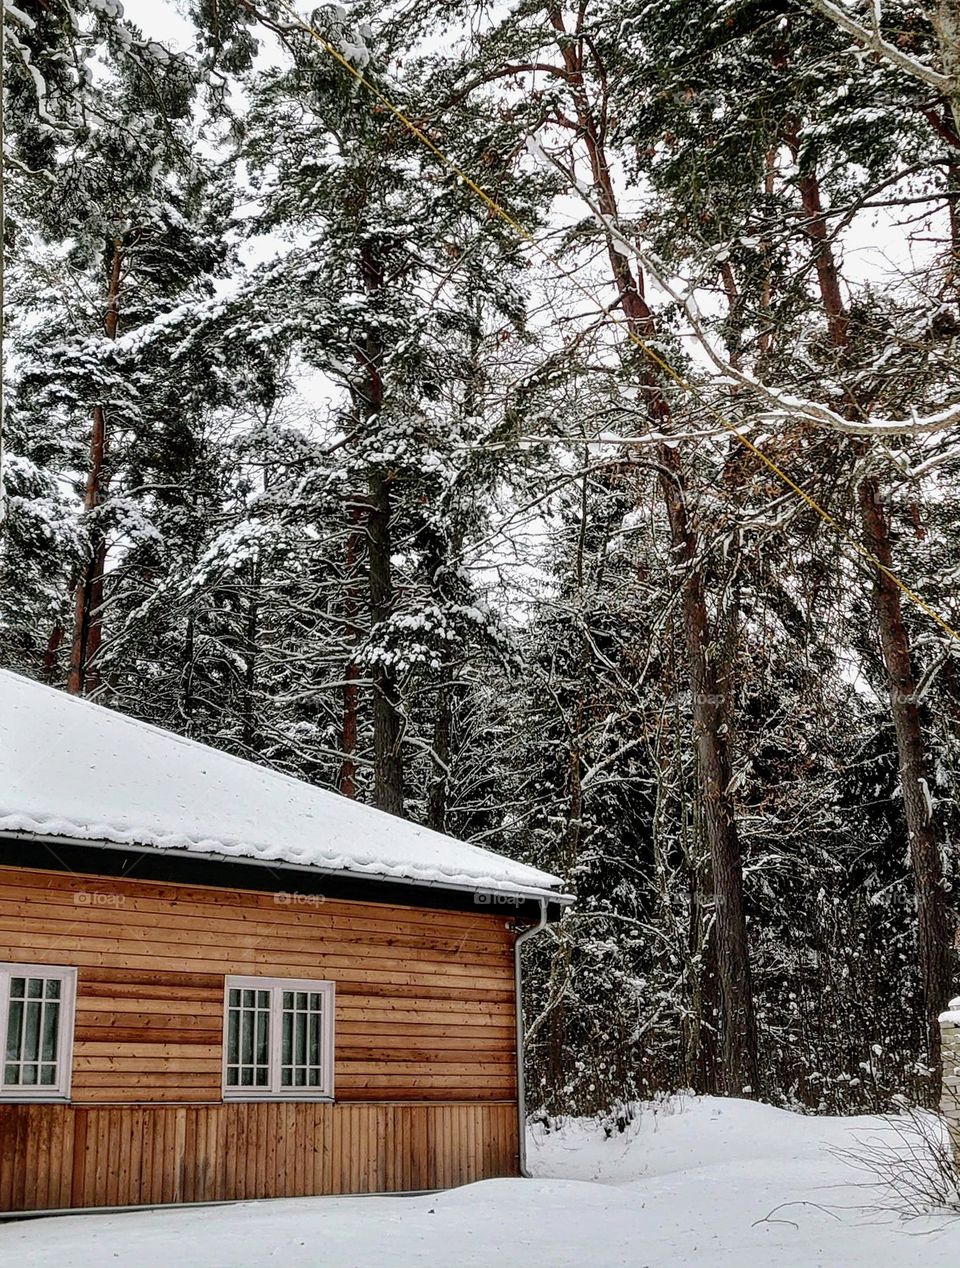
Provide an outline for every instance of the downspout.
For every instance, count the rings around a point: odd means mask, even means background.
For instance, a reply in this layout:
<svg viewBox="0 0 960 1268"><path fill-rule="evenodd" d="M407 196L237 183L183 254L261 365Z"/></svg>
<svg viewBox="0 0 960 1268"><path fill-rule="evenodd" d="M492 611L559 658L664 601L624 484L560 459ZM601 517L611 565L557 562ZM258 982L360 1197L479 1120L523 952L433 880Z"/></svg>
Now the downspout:
<svg viewBox="0 0 960 1268"><path fill-rule="evenodd" d="M521 947L524 942L541 932L547 924L547 899L539 898L540 916L537 924L518 934L514 946L515 980L516 1044L517 1076L518 1148L519 1172L521 1177L531 1178L526 1165L526 1114L525 1091L524 1050L524 1028L522 994Z"/></svg>

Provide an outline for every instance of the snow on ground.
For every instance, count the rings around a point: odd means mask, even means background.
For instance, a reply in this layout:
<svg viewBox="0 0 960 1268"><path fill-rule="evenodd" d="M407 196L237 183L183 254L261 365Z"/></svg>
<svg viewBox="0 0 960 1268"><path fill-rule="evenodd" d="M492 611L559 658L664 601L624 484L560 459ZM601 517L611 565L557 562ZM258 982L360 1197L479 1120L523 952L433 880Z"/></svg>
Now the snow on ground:
<svg viewBox="0 0 960 1268"><path fill-rule="evenodd" d="M891 1134L880 1119L803 1117L753 1103L705 1099L674 1102L656 1111L645 1110L627 1132L605 1139L594 1123L576 1120L555 1133L532 1132L530 1157L537 1179L489 1181L427 1197L301 1199L103 1216L82 1215L0 1225L0 1262L35 1268L167 1268L174 1263L190 1268L404 1268L408 1266L491 1268L522 1263L527 1268L734 1268L955 1268L960 1262L960 1218L941 1215L905 1221L891 1211L870 1210L878 1201L863 1172L838 1156L837 1149L891 1149Z"/></svg>

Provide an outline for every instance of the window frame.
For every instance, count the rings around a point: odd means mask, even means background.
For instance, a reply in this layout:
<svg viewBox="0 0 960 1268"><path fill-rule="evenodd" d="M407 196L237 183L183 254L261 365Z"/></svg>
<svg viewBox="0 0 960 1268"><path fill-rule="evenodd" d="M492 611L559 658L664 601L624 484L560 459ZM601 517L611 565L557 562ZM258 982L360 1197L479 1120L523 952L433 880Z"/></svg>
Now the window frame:
<svg viewBox="0 0 960 1268"><path fill-rule="evenodd" d="M335 982L323 980L261 976L226 975L224 979L223 1007L221 1087L223 1101L334 1101L334 1044ZM228 1062L229 993L231 989L269 991L269 1032L268 1085L261 1087L251 1085L232 1086L227 1083ZM297 991L319 994L323 997L321 1007L321 1084L314 1086L281 1086L282 996L283 991Z"/></svg>
<svg viewBox="0 0 960 1268"><path fill-rule="evenodd" d="M0 961L0 1102L34 1102L69 1101L72 1083L77 971L74 966L16 963ZM55 1084L9 1085L4 1083L11 980L15 977L28 977L59 980L61 985L57 1034L57 1080Z"/></svg>

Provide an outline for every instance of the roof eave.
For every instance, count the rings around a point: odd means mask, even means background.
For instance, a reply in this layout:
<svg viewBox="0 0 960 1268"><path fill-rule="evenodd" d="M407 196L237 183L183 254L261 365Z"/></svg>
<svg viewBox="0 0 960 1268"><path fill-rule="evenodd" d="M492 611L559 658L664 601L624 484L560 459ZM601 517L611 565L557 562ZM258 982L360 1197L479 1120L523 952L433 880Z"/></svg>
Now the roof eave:
<svg viewBox="0 0 960 1268"><path fill-rule="evenodd" d="M403 877L376 872L263 859L251 856L192 850L181 847L165 847L15 830L0 830L0 842L27 842L47 847L53 861L43 862L20 857L15 860L21 866L54 867L58 870L74 870L56 855L57 848L81 851L88 860L105 853L109 856L134 855L171 865L172 872L197 871L191 865L212 865L223 873L222 887L230 888L227 872L236 880L243 870L255 871L266 880L271 873L298 878L301 885L309 884L312 891L318 894L317 883L322 880L339 890L347 887L372 893L379 888L396 892L399 903L402 891L456 895L463 899L472 898L472 906L511 916L517 907L538 906L544 901L554 910L550 915L554 919L575 900L573 895L534 886L513 886L507 883L479 878L474 882L446 881L433 878ZM133 870L109 867L105 874L121 876ZM275 892L285 892L276 884L265 884L260 888ZM365 901L383 902L388 899L372 897ZM198 884L218 884L214 881L194 880ZM140 879L159 879L148 877L139 869ZM92 865L90 871L99 874L101 869ZM186 877L181 883L192 883Z"/></svg>

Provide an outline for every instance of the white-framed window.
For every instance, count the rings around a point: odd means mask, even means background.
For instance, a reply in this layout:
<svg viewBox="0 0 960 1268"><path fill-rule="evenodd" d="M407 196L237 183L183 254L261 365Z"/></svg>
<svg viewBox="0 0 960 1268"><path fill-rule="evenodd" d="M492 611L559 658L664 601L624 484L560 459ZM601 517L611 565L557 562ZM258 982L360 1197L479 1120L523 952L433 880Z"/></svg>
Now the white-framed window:
<svg viewBox="0 0 960 1268"><path fill-rule="evenodd" d="M333 1099L334 982L299 979L227 976L225 980L223 1051L223 1094L225 1099Z"/></svg>
<svg viewBox="0 0 960 1268"><path fill-rule="evenodd" d="M71 1070L77 969L69 967L8 963L0 962L0 1100L64 1099L69 1097Z"/></svg>

